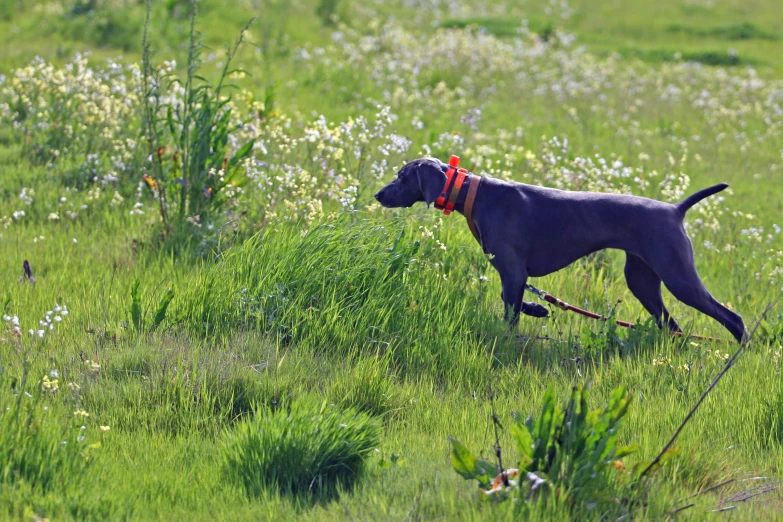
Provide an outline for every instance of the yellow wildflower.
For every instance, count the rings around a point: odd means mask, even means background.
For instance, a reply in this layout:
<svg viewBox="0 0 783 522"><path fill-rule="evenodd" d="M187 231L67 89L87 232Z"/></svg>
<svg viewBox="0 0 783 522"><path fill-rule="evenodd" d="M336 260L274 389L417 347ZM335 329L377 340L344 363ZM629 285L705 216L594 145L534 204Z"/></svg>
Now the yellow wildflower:
<svg viewBox="0 0 783 522"><path fill-rule="evenodd" d="M45 375L42 380L42 389L49 392L53 393L58 391L58 379L50 379L48 375Z"/></svg>

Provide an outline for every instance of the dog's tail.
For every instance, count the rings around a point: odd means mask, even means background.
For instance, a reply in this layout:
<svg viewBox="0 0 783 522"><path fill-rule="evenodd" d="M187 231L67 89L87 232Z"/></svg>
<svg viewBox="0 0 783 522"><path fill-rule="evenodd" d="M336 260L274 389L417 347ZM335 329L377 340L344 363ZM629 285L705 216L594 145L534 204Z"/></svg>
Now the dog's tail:
<svg viewBox="0 0 783 522"><path fill-rule="evenodd" d="M716 185L706 188L691 195L679 203L675 205L683 217L692 206L693 206L700 201L721 191L727 188L730 185L726 183L721 183Z"/></svg>

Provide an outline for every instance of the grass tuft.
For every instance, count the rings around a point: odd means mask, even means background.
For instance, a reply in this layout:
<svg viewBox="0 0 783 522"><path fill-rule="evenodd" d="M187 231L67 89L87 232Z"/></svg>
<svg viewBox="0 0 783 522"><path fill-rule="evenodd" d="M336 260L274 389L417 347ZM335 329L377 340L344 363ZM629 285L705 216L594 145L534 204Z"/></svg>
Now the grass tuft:
<svg viewBox="0 0 783 522"><path fill-rule="evenodd" d="M378 445L380 429L378 422L353 410L341 411L324 403L320 408L295 403L287 409L274 412L266 410L239 425L229 436L223 450L225 474L252 497L260 497L264 492L275 489L284 494L329 498L337 494L341 488L351 488L364 469L364 462L370 451Z"/></svg>
<svg viewBox="0 0 783 522"><path fill-rule="evenodd" d="M392 415L402 407L404 401L393 381L393 377L389 375L389 357L383 359L371 358L363 358L352 368L335 382L330 394L332 401L344 407L353 408L375 416Z"/></svg>

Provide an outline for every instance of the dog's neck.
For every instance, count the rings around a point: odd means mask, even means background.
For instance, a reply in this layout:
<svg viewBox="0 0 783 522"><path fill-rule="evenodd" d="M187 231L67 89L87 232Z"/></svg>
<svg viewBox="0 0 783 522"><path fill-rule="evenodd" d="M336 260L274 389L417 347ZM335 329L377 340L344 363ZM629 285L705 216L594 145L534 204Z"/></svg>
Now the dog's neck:
<svg viewBox="0 0 783 522"><path fill-rule="evenodd" d="M474 175L468 174L458 195L455 205L454 210L459 213L464 215L464 207L467 196L470 186L471 182L476 182L473 180L477 179Z"/></svg>

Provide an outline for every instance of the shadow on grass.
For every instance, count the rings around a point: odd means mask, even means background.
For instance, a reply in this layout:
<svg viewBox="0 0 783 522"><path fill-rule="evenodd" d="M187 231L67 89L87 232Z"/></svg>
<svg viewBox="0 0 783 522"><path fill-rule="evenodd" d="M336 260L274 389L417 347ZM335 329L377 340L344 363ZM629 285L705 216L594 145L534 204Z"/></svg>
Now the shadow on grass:
<svg viewBox="0 0 783 522"><path fill-rule="evenodd" d="M779 36L771 32L766 31L752 23L744 22L740 23L706 28L701 28L678 24L673 24L667 27L667 32L698 38L707 38L723 40L778 40Z"/></svg>
<svg viewBox="0 0 783 522"><path fill-rule="evenodd" d="M498 325L476 334L478 341L490 351L497 365L503 366L524 365L539 372L554 373L583 378L584 372L601 367L610 359L618 358L623 359L640 358L645 361L652 360L658 353L677 353L691 340L686 337L675 337L658 328L651 317L637 319L637 327L632 330L613 324L590 320L580 323L574 330L574 325L566 321L559 311L552 310L553 318L543 320L523 317L524 325L509 331Z"/></svg>
<svg viewBox="0 0 783 522"><path fill-rule="evenodd" d="M497 37L511 37L520 36L524 31L524 27L519 19L515 18L467 18L465 19L449 19L440 23L438 27L448 29L452 28L457 29L463 29L471 27L480 28ZM536 20L531 20L525 28L529 31L538 34L546 40L547 35L551 35L554 29L550 23Z"/></svg>
<svg viewBox="0 0 783 522"><path fill-rule="evenodd" d="M666 49L646 49L635 47L624 47L618 51L623 57L634 58L650 63L671 62L695 62L709 66L757 66L763 63L754 59L739 56L736 52L711 50L695 51L678 51Z"/></svg>

